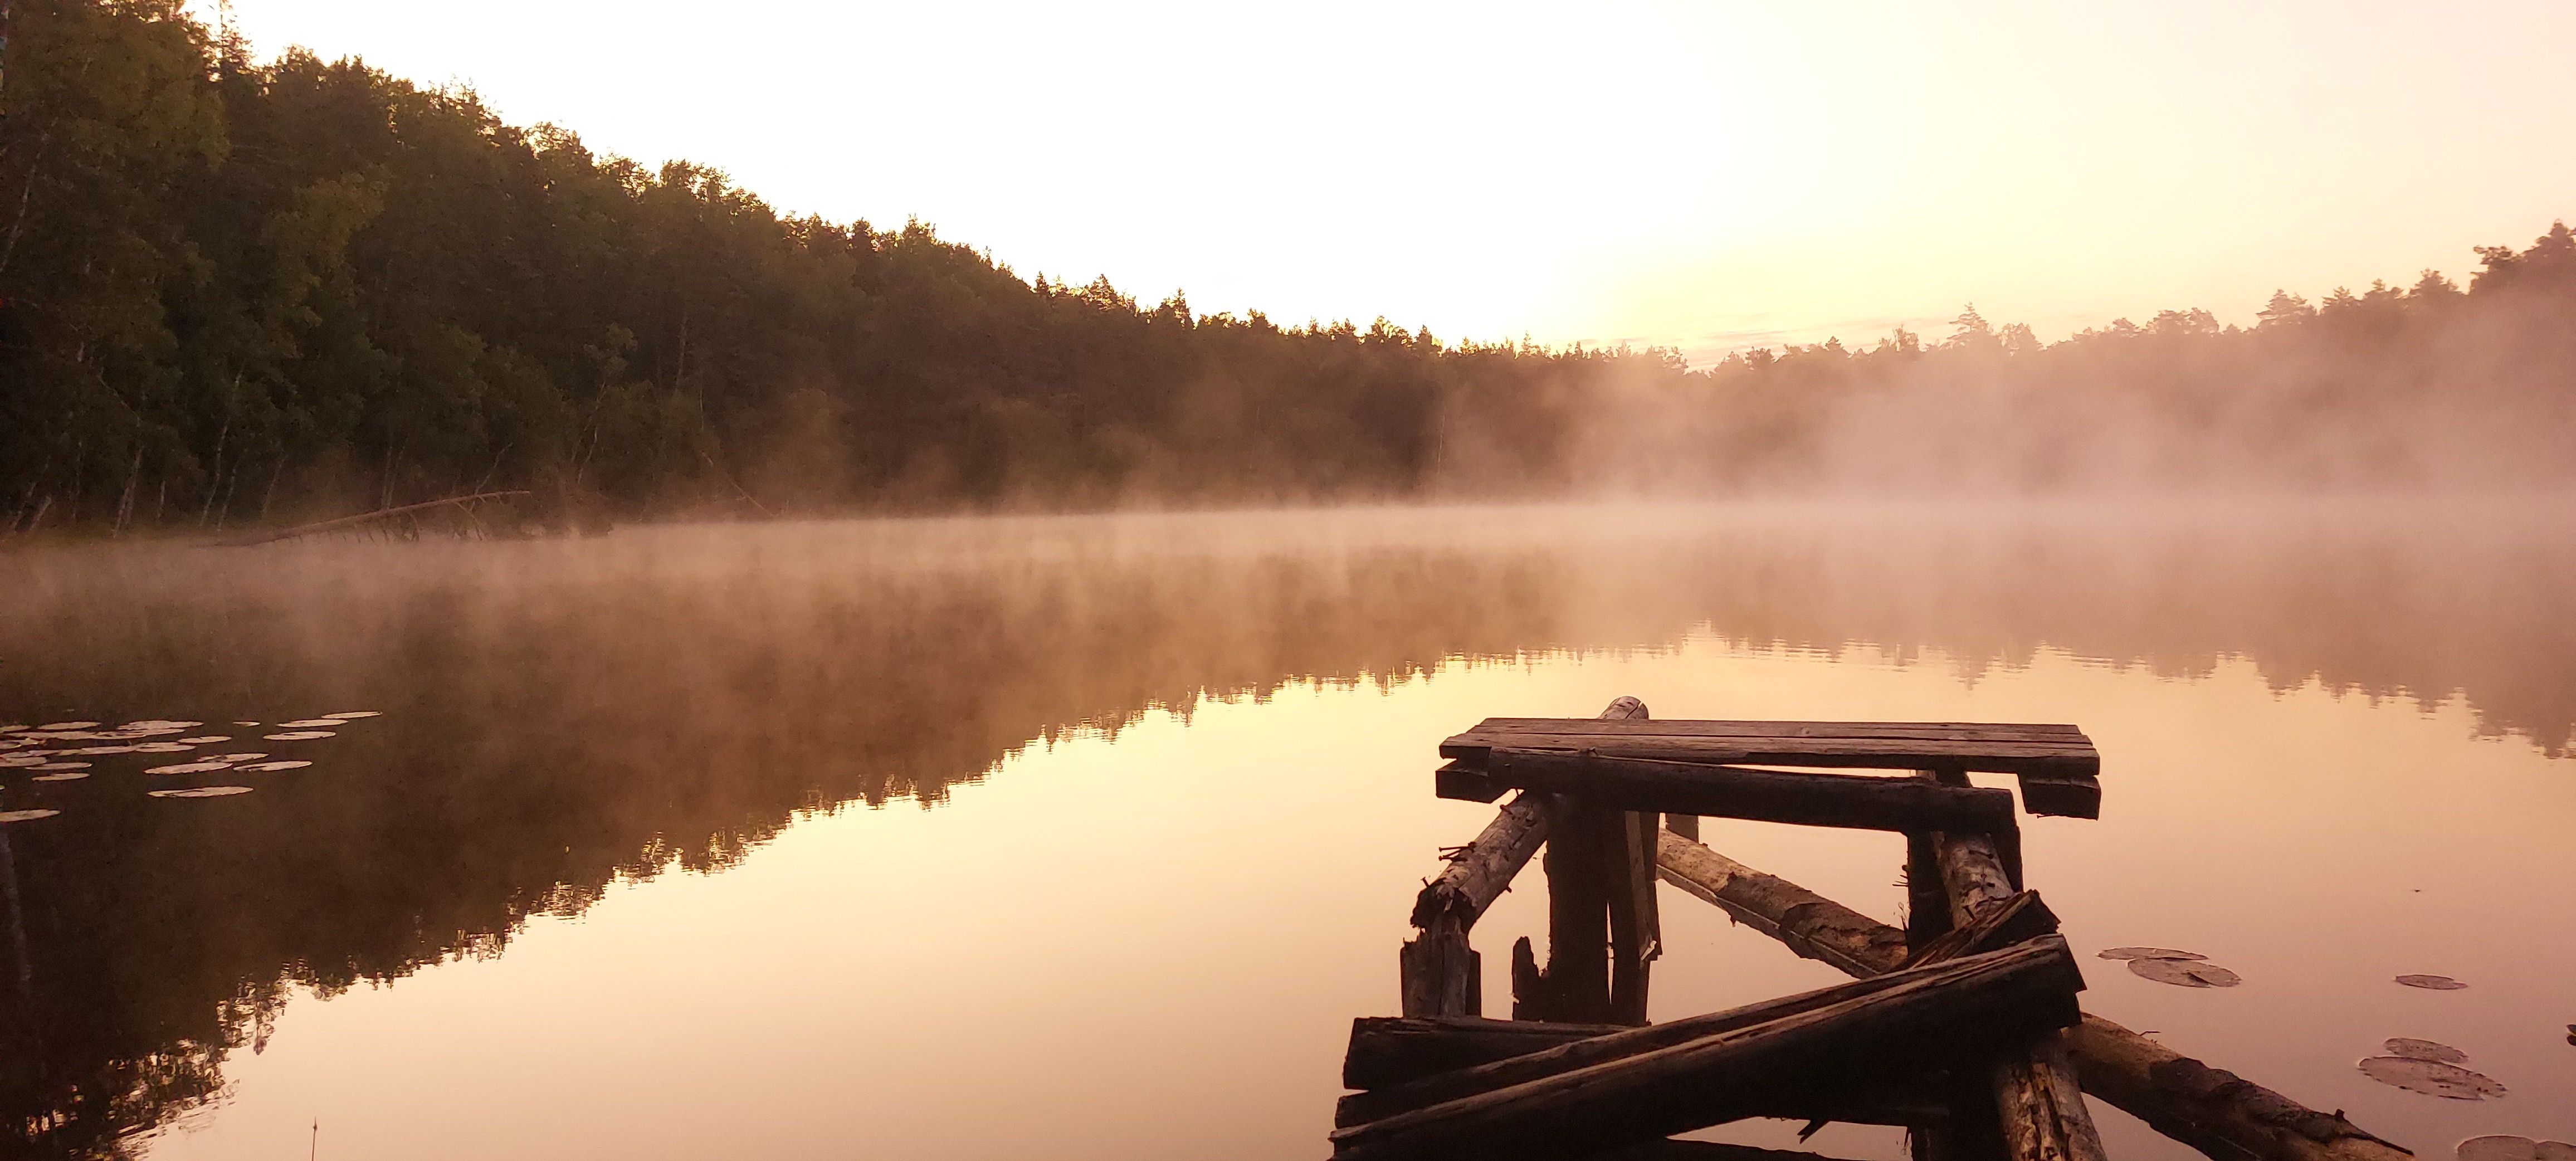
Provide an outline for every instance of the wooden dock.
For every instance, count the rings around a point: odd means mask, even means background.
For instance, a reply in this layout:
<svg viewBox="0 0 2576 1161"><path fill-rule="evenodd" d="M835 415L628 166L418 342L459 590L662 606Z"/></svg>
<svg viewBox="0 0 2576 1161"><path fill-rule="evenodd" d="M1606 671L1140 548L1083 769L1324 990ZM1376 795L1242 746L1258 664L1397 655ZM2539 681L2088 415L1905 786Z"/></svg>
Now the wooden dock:
<svg viewBox="0 0 2576 1161"><path fill-rule="evenodd" d="M1444 1158L1707 1158L1711 1161L1819 1161L1811 1154L1672 1140L1672 1136L1754 1116L1905 1126L1914 1161L2107 1161L2082 1094L2103 1100L2218 1161L2397 1161L2412 1154L2357 1127L2080 1011L2081 972L2044 901L2024 881L2013 792L1971 786L1969 772L2012 774L2026 812L2092 819L2100 813L2099 753L2074 725L1657 721L1637 699L1621 697L1595 719L1491 718L1441 743L1440 796L1507 804L1418 894L1399 962L1401 1016L1355 1020L1331 1142L1335 1157L1356 1161ZM1657 910L1658 880L1720 907L1741 924L1855 977L1852 983L1656 1025L1645 1019L1652 964L1665 952ZM1727 858L1698 842L1700 816L1895 832L1906 836L1907 926L1901 930ZM1535 856L1549 892L1546 963L1525 937L1513 946L1511 1019L1485 1017L1473 924Z"/></svg>

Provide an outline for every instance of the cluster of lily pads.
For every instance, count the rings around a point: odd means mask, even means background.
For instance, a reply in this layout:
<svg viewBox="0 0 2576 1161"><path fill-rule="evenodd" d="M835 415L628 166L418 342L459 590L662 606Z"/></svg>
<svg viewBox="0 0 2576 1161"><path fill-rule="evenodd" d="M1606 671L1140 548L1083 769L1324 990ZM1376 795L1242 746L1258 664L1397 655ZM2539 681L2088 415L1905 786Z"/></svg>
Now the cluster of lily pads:
<svg viewBox="0 0 2576 1161"><path fill-rule="evenodd" d="M2466 1067L2468 1055L2460 1049L2428 1040L2400 1037L2384 1041L2383 1054L2362 1059L2357 1066L2366 1077L2404 1090L2448 1099L2481 1100L2507 1095L2508 1089L2501 1082ZM2099 951L2099 958L2126 961L2132 974L2157 982L2192 988L2235 987L2244 981L2237 973L2207 962L2207 956L2192 952L2132 945ZM2518 1137L2500 1136L2471 1139L2460 1147L2461 1161L2576 1161L2576 1145ZM2452 991L2467 989L2467 983L2444 975L2407 974L2394 977L2394 983L2423 990ZM2576 1025L2569 1025L2570 1043L2576 1043Z"/></svg>
<svg viewBox="0 0 2576 1161"><path fill-rule="evenodd" d="M236 742L232 734L190 732L206 728L205 722L147 718L108 728L96 721L60 721L37 725L0 725L0 770L26 770L36 782L72 781L90 777L94 758L122 755L187 755L186 760L144 768L146 775L187 775L226 772L266 773L311 767L310 759L273 759L267 752L241 751L216 754L192 753L203 748ZM351 722L380 715L378 711L350 711L270 724L260 740L276 742L303 742L330 738ZM250 793L251 786L219 785L148 790L156 798L208 798ZM31 821L61 813L50 809L0 810L0 823ZM237 721L233 726L246 729L262 728L260 721Z"/></svg>

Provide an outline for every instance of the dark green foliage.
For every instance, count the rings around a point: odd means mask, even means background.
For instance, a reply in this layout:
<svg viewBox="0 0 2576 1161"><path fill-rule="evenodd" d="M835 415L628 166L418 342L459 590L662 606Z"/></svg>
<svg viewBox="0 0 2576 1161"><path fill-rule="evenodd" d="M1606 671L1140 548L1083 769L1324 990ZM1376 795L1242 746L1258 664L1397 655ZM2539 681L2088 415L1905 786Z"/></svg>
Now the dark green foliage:
<svg viewBox="0 0 2576 1161"><path fill-rule="evenodd" d="M2308 304L2284 292L2244 331L2195 309L2089 332L2052 346L1966 311L1951 338L1931 345L1904 331L1863 351L1834 343L1744 354L1697 373L1669 353L1443 345L1420 331L1196 315L1179 295L1148 308L1109 286L1026 278L915 223L889 230L780 215L709 168L595 156L570 131L504 126L469 91L427 90L350 62L291 52L264 66L188 17L177 0L22 0L14 6L0 149L0 530L195 528L341 514L489 488L530 488L547 501L641 512L727 514L1553 494L1578 489L2066 488L2140 484L2339 486L2456 482L2462 465L2524 479L2557 471L2576 393L2576 245L2562 226L2524 252L2494 246L2467 292L2437 277Z"/></svg>

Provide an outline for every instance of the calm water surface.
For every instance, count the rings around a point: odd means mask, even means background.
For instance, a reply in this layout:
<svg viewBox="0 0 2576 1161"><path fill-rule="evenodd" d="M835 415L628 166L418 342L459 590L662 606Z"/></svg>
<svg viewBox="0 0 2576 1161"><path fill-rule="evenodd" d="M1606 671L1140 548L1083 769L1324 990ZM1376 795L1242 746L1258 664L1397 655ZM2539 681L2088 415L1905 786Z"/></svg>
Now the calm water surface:
<svg viewBox="0 0 2576 1161"><path fill-rule="evenodd" d="M2105 753L2103 818L2027 820L2028 869L2087 958L2086 1007L2438 1158L2479 1132L2576 1139L2576 762L2576 519L2547 504L2170 510L1530 509L828 523L634 529L587 541L94 548L0 555L0 724L178 718L305 769L148 776L169 755L98 755L77 781L0 769L0 809L62 812L0 829L17 901L1 984L0 1135L17 1153L170 1159L543 1157L1320 1158L1350 1018L1395 1011L1395 954L1413 890L1492 810L1431 796L1435 743L1487 715L1581 716L1632 693L1663 717L2072 721ZM1658 1020L1838 980L1666 887ZM1893 920L1902 841L1886 836L1711 822L1712 847ZM2455 1044L2511 1095L2457 1103L2376 1085L2353 1067L2391 1035ZM2187 990L2144 981L2090 951L2134 942L2197 950L2246 977L2232 990ZM1512 893L1477 928L1498 1007L1512 938L1544 929L1541 892ZM1848 1158L1902 1157L1895 1131L1834 1126L1813 1145ZM2097 1105L2118 1157L2193 1156ZM331 738L268 742L279 722L363 709ZM150 798L147 789L249 785L229 798ZM1754 1123L1715 1136L1778 1145L1793 1127ZM2457 976L2461 992L2397 987L2401 972Z"/></svg>

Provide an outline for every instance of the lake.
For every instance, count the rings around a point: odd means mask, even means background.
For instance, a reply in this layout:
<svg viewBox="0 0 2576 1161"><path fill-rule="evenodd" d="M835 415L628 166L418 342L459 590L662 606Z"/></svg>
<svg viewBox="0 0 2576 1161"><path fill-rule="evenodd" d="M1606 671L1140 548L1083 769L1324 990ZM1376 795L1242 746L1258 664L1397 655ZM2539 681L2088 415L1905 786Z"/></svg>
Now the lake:
<svg viewBox="0 0 2576 1161"><path fill-rule="evenodd" d="M1661 717L2056 722L2081 725L2103 752L2101 819L2024 818L2028 868L2084 964L2086 1008L2437 1158L2482 1132L2576 1139L2576 763L2576 505L2550 501L2007 506L1769 505L1406 509L647 526L571 541L290 542L246 550L111 544L0 553L0 724L187 722L188 751L47 754L0 771L0 809L60 812L2 826L11 908L0 1098L22 1154L170 1159L527 1157L1322 1158L1350 1019L1396 1012L1396 954L1414 891L1494 808L1433 797L1437 743L1487 716L1588 716L1627 693ZM1651 1014L1665 1020L1841 980L1667 885ZM1887 920L1902 906L1900 837L1709 821L1709 846ZM2447 1042L2509 1094L2451 1101L2377 1084L2354 1066L2398 1035ZM1477 926L1488 1012L1505 1007L1510 940L1546 926L1535 870ZM2194 950L2244 977L2234 989L2175 988L2092 954L2124 943ZM1903 1157L1898 1130L1834 1125L1810 1145L1862 1161ZM2115 1157L2196 1157L2097 1102ZM1796 1126L1755 1121L1710 1136L1780 1146ZM210 772L144 773L232 752L265 754ZM2405 973L2456 976L2461 991L2399 987ZM160 734L9 749L148 746Z"/></svg>

